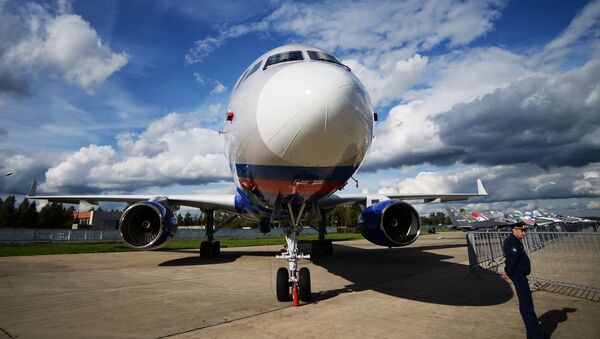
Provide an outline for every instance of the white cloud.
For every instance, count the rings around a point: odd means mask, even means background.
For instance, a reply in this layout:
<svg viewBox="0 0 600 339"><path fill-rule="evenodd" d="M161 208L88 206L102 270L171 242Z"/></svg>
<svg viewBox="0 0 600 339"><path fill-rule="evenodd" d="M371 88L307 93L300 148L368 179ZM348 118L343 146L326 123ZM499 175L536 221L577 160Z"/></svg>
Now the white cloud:
<svg viewBox="0 0 600 339"><path fill-rule="evenodd" d="M205 85L208 81L208 79L206 78L201 74L197 72L194 72L193 75L194 79L199 83L202 85Z"/></svg>
<svg viewBox="0 0 600 339"><path fill-rule="evenodd" d="M211 92L211 94L220 94L226 91L227 89L227 87L223 85L223 84L218 81L216 81L214 82L215 86Z"/></svg>
<svg viewBox="0 0 600 339"><path fill-rule="evenodd" d="M64 156L61 162L47 171L45 181L40 186L41 191L49 192L98 191L110 190L117 191L133 191L151 186L164 186L176 184L198 184L223 180L229 178L229 170L224 156L223 141L215 131L199 128L197 122L175 113L171 113L161 119L150 124L148 128L139 135L130 133L118 136L118 149L108 146L91 145Z"/></svg>
<svg viewBox="0 0 600 339"><path fill-rule="evenodd" d="M369 68L363 65L360 61L353 59L343 60L344 64L350 67L353 71L363 83L367 89L374 106L379 106L384 105L390 101L400 97L413 85L420 80L428 64L428 58L415 53L413 57L407 59L393 60L388 60L375 69Z"/></svg>
<svg viewBox="0 0 600 339"><path fill-rule="evenodd" d="M380 72L375 77L384 78L397 62L408 62L420 51L428 51L436 46L446 43L451 46L463 46L488 32L493 26L493 21L499 17L504 1L499 0L481 1L411 1L379 1L375 7L372 1L354 1L350 4L342 2L282 2L265 18L261 21L227 27L214 36L208 36L195 42L184 58L188 64L201 62L215 50L231 39L250 33L262 32L279 34L338 53L342 59L352 59L363 65L376 65L373 61L390 55L391 67L373 67L372 72Z"/></svg>
<svg viewBox="0 0 600 339"><path fill-rule="evenodd" d="M526 164L517 165L477 166L454 169L437 168L431 171L422 171L411 177L400 179L391 178L382 180L378 183L378 194L446 193L450 192L461 193L476 192L476 179L480 178L489 194L487 198L476 198L486 202L554 198L587 197L594 197L600 195L600 178L596 176L590 176L589 173L600 173L600 164L596 163L579 168L565 166L549 171L539 167Z"/></svg>
<svg viewBox="0 0 600 339"><path fill-rule="evenodd" d="M454 150L454 160L467 163L490 164L532 163L547 168L557 166L580 166L600 161L600 107L586 105L585 100L597 86L600 75L600 61L591 61L579 68L564 73L552 74L539 73L524 79L516 81L505 88L499 89L481 98L467 103L456 105L450 110L438 116L434 120L439 131L438 136L444 144L443 149ZM467 133L458 132L468 126Z"/></svg>
<svg viewBox="0 0 600 339"><path fill-rule="evenodd" d="M53 76L61 77L70 84L78 86L89 91L104 83L108 77L123 67L128 61L127 53L114 53L106 46L93 28L80 16L67 13L71 7L69 2L64 1L59 3L58 14L52 14L39 5L29 3L25 5L18 19L19 27L21 27L20 35L2 55L2 62L19 67L22 72L34 72L47 71Z"/></svg>
<svg viewBox="0 0 600 339"><path fill-rule="evenodd" d="M50 154L43 152L35 152L27 154L19 152L15 150L8 152L0 150L0 173L5 173L12 172L11 176L0 179L0 192L22 195L26 194L31 185L32 181L37 178L41 178L47 168L57 163L56 158Z"/></svg>
<svg viewBox="0 0 600 339"><path fill-rule="evenodd" d="M409 102L395 106L390 110L388 118L377 125L374 142L364 166L365 169L381 168L383 166L400 166L418 164L440 157L451 155L453 150L444 150L444 144L439 137L439 129L433 118L442 113L449 110L458 103L472 101L496 90L508 86L514 81L531 73L524 67L522 57L497 48L467 50L462 53L458 52L433 60L425 77L431 77L430 87L411 91L404 96ZM469 126L463 126L464 130L455 131L463 134Z"/></svg>
<svg viewBox="0 0 600 339"><path fill-rule="evenodd" d="M228 29L221 31L217 37L208 37L196 41L185 55L185 60L186 64L193 64L202 62L207 57L216 49L225 43L229 39L234 38L253 32L265 30L267 27L266 23L258 22L260 23L256 23L245 25L237 25L233 26Z"/></svg>
<svg viewBox="0 0 600 339"><path fill-rule="evenodd" d="M593 201L589 201L586 206L586 209L592 209L590 210L596 209L600 209L600 200L591 200Z"/></svg>
<svg viewBox="0 0 600 339"><path fill-rule="evenodd" d="M343 51L358 50L391 51L400 47L412 50L411 55L419 51L426 51L441 43L447 42L452 46L460 46L471 42L491 29L493 20L499 17L499 11L503 1L413 1L400 2L396 1L379 1L375 7L371 1L354 1L351 5L341 2L321 2L311 3L285 2L263 21L268 24L269 29L301 38L306 41L330 50Z"/></svg>
<svg viewBox="0 0 600 339"><path fill-rule="evenodd" d="M545 46L543 50L538 57L547 62L553 62L561 59L572 53L573 49L576 45L582 45L581 48L589 48L589 43L597 43L600 33L600 1L596 0L587 4L581 11L571 22L567 28L560 34Z"/></svg>

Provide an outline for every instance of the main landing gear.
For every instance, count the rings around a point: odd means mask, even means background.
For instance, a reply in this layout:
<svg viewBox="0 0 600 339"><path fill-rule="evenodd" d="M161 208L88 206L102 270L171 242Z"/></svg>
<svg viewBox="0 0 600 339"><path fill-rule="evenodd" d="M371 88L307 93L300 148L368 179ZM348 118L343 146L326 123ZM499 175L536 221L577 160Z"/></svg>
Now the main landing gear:
<svg viewBox="0 0 600 339"><path fill-rule="evenodd" d="M311 241L311 253L315 256L328 256L333 254L333 245L331 239L324 239L327 233L326 228L325 222L326 223L325 213L321 210L321 215L322 215L318 230L319 232L319 239Z"/></svg>
<svg viewBox="0 0 600 339"><path fill-rule="evenodd" d="M200 257L216 257L220 255L220 241L214 241L214 235L215 231L214 226L214 211L212 210L205 211L206 215L206 236L207 240L201 242L199 251Z"/></svg>
<svg viewBox="0 0 600 339"><path fill-rule="evenodd" d="M276 257L282 259L286 259L288 262L289 270L283 267L278 269L276 277L276 287L277 299L282 302L292 300L294 306L299 306L299 301L308 302L311 300L311 292L310 273L308 268L304 267L297 271L297 263L299 259L309 259L311 255L307 255L298 252L298 237L301 231L300 218L304 212L305 204L301 205L296 217L294 216L294 212L291 205L287 204L290 217L291 224L283 226L287 247L286 251Z"/></svg>

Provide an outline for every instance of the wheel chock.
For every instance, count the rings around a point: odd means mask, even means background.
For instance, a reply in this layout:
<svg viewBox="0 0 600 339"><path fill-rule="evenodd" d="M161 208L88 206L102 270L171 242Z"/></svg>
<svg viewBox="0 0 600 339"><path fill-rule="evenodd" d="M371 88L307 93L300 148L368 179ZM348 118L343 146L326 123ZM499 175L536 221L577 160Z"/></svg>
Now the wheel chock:
<svg viewBox="0 0 600 339"><path fill-rule="evenodd" d="M292 294L293 302L293 306L296 307L300 306L299 302L299 298L297 288L297 284L295 283L293 283L292 288Z"/></svg>

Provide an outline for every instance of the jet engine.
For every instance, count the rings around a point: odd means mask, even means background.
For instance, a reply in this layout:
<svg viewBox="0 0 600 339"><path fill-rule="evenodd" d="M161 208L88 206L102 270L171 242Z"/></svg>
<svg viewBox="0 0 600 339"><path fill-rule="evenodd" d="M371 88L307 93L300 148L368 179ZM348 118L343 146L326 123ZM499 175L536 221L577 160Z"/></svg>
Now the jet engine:
<svg viewBox="0 0 600 339"><path fill-rule="evenodd" d="M369 207L363 210L358 220L358 226L363 236L372 243L383 246L394 247L409 245L417 239L420 233L420 225L419 216L414 207L407 203L395 200L385 200Z"/></svg>
<svg viewBox="0 0 600 339"><path fill-rule="evenodd" d="M124 241L131 247L138 250L148 250L158 248L170 241L175 236L177 229L177 220L171 210L161 204L151 201L143 201L134 204L127 208L120 219L119 226L120 232Z"/></svg>

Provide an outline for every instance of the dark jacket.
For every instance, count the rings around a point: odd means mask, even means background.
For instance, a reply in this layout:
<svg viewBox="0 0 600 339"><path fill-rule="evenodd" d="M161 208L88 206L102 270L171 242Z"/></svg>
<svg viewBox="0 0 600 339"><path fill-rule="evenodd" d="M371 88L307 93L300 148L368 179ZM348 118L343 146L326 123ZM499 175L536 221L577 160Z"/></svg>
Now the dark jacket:
<svg viewBox="0 0 600 339"><path fill-rule="evenodd" d="M509 277L511 277L516 274L529 275L531 271L531 266L530 261L524 249L523 245L519 239L512 234L510 234L504 241L503 245L503 249L506 260L505 263L505 271Z"/></svg>

